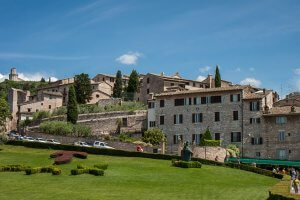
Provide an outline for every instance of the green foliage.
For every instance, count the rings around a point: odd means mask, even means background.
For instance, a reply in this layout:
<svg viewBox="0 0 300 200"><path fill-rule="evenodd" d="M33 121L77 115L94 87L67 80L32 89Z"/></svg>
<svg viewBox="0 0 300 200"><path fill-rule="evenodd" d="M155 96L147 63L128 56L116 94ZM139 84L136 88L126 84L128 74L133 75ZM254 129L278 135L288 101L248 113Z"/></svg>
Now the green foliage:
<svg viewBox="0 0 300 200"><path fill-rule="evenodd" d="M172 159L172 166L184 168L201 168L202 166L202 164L198 161L189 161L177 160Z"/></svg>
<svg viewBox="0 0 300 200"><path fill-rule="evenodd" d="M33 115L33 121L41 121L43 119L51 117L51 113L48 111L38 111L40 112L35 112Z"/></svg>
<svg viewBox="0 0 300 200"><path fill-rule="evenodd" d="M48 121L40 124L39 130L44 133L55 135L67 136L86 137L90 136L91 134L91 128L87 126L82 124L78 124L74 125L74 124L61 121Z"/></svg>
<svg viewBox="0 0 300 200"><path fill-rule="evenodd" d="M130 137L127 133L121 132L118 137L118 139L122 142L133 142L138 140L138 139Z"/></svg>
<svg viewBox="0 0 300 200"><path fill-rule="evenodd" d="M20 122L20 126L23 128L28 127L33 121L34 120L26 119Z"/></svg>
<svg viewBox="0 0 300 200"><path fill-rule="evenodd" d="M96 164L95 163L94 168L103 169L101 170L106 170L108 168L108 164Z"/></svg>
<svg viewBox="0 0 300 200"><path fill-rule="evenodd" d="M92 96L92 88L90 80L88 74L81 73L80 75L76 75L75 77L74 86L76 93L76 99L79 104L85 104L91 100Z"/></svg>
<svg viewBox="0 0 300 200"><path fill-rule="evenodd" d="M53 166L48 166L46 167L41 167L29 168L25 169L25 171L26 175L30 175L40 173L52 173L52 175L60 175L61 173L61 169L58 168Z"/></svg>
<svg viewBox="0 0 300 200"><path fill-rule="evenodd" d="M0 131L0 144L5 143L7 142L9 138L8 137L4 132L2 134ZM1 150L1 149L0 148L0 150Z"/></svg>
<svg viewBox="0 0 300 200"><path fill-rule="evenodd" d="M143 139L142 137L143 142L149 143L153 145L158 145L162 142L165 141L165 135L161 129L150 129L146 131L145 131L143 135Z"/></svg>
<svg viewBox="0 0 300 200"><path fill-rule="evenodd" d="M0 172L19 172L24 171L29 168L31 167L24 165L3 165L5 166L0 166Z"/></svg>
<svg viewBox="0 0 300 200"><path fill-rule="evenodd" d="M67 107L65 106L64 106L54 109L52 113L51 112L51 116L58 116L67 114Z"/></svg>
<svg viewBox="0 0 300 200"><path fill-rule="evenodd" d="M139 86L139 76L136 70L132 70L132 71L129 78L128 85L126 91L127 89L127 95L129 99L129 100L133 100L134 98L134 94L136 93Z"/></svg>
<svg viewBox="0 0 300 200"><path fill-rule="evenodd" d="M212 138L209 128L207 128L204 133L203 136L202 138L201 136L200 145L203 146L205 145L205 140L212 140Z"/></svg>
<svg viewBox="0 0 300 200"><path fill-rule="evenodd" d="M89 170L89 174L92 174L96 176L104 176L104 170L95 168L90 168Z"/></svg>
<svg viewBox="0 0 300 200"><path fill-rule="evenodd" d="M8 118L11 117L11 114L9 110L9 106L5 99L4 98L0 98L0 131L2 127L5 129L5 125Z"/></svg>
<svg viewBox="0 0 300 200"><path fill-rule="evenodd" d="M229 144L226 149L230 154L231 157L239 157L240 153L240 152L239 148L235 145L233 144Z"/></svg>
<svg viewBox="0 0 300 200"><path fill-rule="evenodd" d="M221 144L221 140L204 140L204 146L220 146Z"/></svg>
<svg viewBox="0 0 300 200"><path fill-rule="evenodd" d="M215 87L221 87L221 75L220 74L218 65L216 66L215 75Z"/></svg>
<svg viewBox="0 0 300 200"><path fill-rule="evenodd" d="M75 175L86 174L86 173L95 175L96 176L103 176L104 174L104 169L105 171L108 167L108 165L106 164L96 164L95 163L94 168L89 168L86 166L82 164L78 164L77 167L77 169L72 169L71 171L71 175Z"/></svg>
<svg viewBox="0 0 300 200"><path fill-rule="evenodd" d="M75 124L77 123L78 117L78 106L77 104L75 90L73 85L72 85L69 90L68 98L67 111L67 121L72 123ZM77 93L77 96L81 94Z"/></svg>
<svg viewBox="0 0 300 200"><path fill-rule="evenodd" d="M43 76L40 81L41 83L45 83L46 82Z"/></svg>
<svg viewBox="0 0 300 200"><path fill-rule="evenodd" d="M123 87L122 74L120 70L118 70L116 76L116 82L115 80L113 91L113 95L111 95L115 98L120 98L122 97Z"/></svg>

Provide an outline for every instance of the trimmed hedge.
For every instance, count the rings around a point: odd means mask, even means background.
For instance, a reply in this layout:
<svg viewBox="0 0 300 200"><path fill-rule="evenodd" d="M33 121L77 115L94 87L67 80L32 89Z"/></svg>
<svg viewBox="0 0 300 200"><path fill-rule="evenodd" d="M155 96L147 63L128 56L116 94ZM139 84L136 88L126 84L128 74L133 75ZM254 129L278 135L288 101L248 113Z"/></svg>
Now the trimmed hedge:
<svg viewBox="0 0 300 200"><path fill-rule="evenodd" d="M59 152L52 153L50 156L50 158L55 158L55 160L54 164L56 165L65 164L71 162L73 157L81 158L82 159L86 159L88 154L84 152L70 151L57 151Z"/></svg>
<svg viewBox="0 0 300 200"><path fill-rule="evenodd" d="M72 169L71 171L71 175L75 175L86 174L86 173L95 175L96 176L103 176L104 174L104 170L107 169L108 165L106 164L102 164L94 165L94 168L89 168L82 164L78 164L77 167L77 169Z"/></svg>
<svg viewBox="0 0 300 200"><path fill-rule="evenodd" d="M181 160L174 160L173 158L172 162L172 166L184 168L201 168L202 166L202 164L198 161L189 161L189 162Z"/></svg>
<svg viewBox="0 0 300 200"><path fill-rule="evenodd" d="M96 164L95 163L94 168L105 170L108 168L108 164Z"/></svg>
<svg viewBox="0 0 300 200"><path fill-rule="evenodd" d="M221 140L204 140L204 146L221 146Z"/></svg>
<svg viewBox="0 0 300 200"><path fill-rule="evenodd" d="M46 166L48 167L43 167L29 168L25 170L26 175L30 175L40 173L52 173L52 175L60 175L61 173L61 169L57 168L53 166Z"/></svg>
<svg viewBox="0 0 300 200"><path fill-rule="evenodd" d="M19 172L24 171L29 168L30 168L29 166L21 165L6 165L4 166L0 166L0 172Z"/></svg>
<svg viewBox="0 0 300 200"><path fill-rule="evenodd" d="M71 145L56 144L40 143L36 142L20 141L12 140L5 143L11 145L22 146L34 148L52 149L59 150L63 150L80 151L92 154L105 155L113 156L134 157L139 157L156 159L169 160L175 159L179 161L180 157L175 155L157 154L137 152L126 151L113 149L107 149L88 147L75 146ZM239 169L256 173L263 175L272 177L282 179L283 175L274 173L271 171L254 167L248 165L232 163L224 163L198 158L192 158L193 161L198 161L203 164L207 165L211 165L227 167Z"/></svg>

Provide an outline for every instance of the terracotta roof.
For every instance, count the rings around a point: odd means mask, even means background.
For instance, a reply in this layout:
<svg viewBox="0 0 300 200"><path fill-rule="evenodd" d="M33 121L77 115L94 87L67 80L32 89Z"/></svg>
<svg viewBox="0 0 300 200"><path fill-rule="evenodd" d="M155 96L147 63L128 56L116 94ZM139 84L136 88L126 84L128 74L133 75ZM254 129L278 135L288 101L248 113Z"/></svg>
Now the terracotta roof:
<svg viewBox="0 0 300 200"><path fill-rule="evenodd" d="M293 107L295 108L295 112L291 112L291 106L284 106L282 107L274 107L270 109L268 113L262 114L265 116L270 116L287 115L300 115L300 107Z"/></svg>
<svg viewBox="0 0 300 200"><path fill-rule="evenodd" d="M152 73L147 73L150 75L158 76L159 77L164 79L165 80L174 81L178 81L185 82L183 81L189 82L187 81L195 82L203 84L207 84L208 83L204 83L200 81L192 80L181 78L179 78L172 76L161 75Z"/></svg>
<svg viewBox="0 0 300 200"><path fill-rule="evenodd" d="M230 86L232 87L227 87L209 88L204 88L196 90L177 91L173 92L165 92L158 94L155 95L156 97L165 96L179 95L188 94L207 93L212 92L216 92L229 91L242 90L248 87L249 86Z"/></svg>

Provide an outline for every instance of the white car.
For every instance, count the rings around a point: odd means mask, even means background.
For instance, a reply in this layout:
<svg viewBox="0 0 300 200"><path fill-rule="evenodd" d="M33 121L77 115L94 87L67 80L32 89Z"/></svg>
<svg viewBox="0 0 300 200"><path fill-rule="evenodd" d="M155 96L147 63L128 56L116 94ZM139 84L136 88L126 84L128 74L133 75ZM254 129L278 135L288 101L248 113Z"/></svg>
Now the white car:
<svg viewBox="0 0 300 200"><path fill-rule="evenodd" d="M93 145L93 147L102 148L110 149L114 149L114 148L107 145L107 143L98 141L95 141Z"/></svg>
<svg viewBox="0 0 300 200"><path fill-rule="evenodd" d="M61 144L61 143L53 139L48 139L47 138L46 143L57 144Z"/></svg>
<svg viewBox="0 0 300 200"><path fill-rule="evenodd" d="M47 141L42 138L38 138L35 140L36 142L47 143L45 142Z"/></svg>
<svg viewBox="0 0 300 200"><path fill-rule="evenodd" d="M80 142L75 142L74 145L77 146L90 147L92 147L85 142L80 141L78 141Z"/></svg>
<svg viewBox="0 0 300 200"><path fill-rule="evenodd" d="M24 136L23 140L25 141L34 142L35 141L34 138L30 137Z"/></svg>

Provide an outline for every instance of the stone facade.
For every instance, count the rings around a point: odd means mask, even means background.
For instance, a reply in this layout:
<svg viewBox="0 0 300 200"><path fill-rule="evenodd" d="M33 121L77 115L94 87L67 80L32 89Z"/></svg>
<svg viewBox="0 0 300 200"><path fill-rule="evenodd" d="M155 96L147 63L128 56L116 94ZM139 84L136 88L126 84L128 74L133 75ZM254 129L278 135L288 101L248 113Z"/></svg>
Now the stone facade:
<svg viewBox="0 0 300 200"><path fill-rule="evenodd" d="M20 81L24 81L24 80L19 78L17 72L16 68L12 68L10 73L9 76L9 80L14 81L18 81L16 82Z"/></svg>

